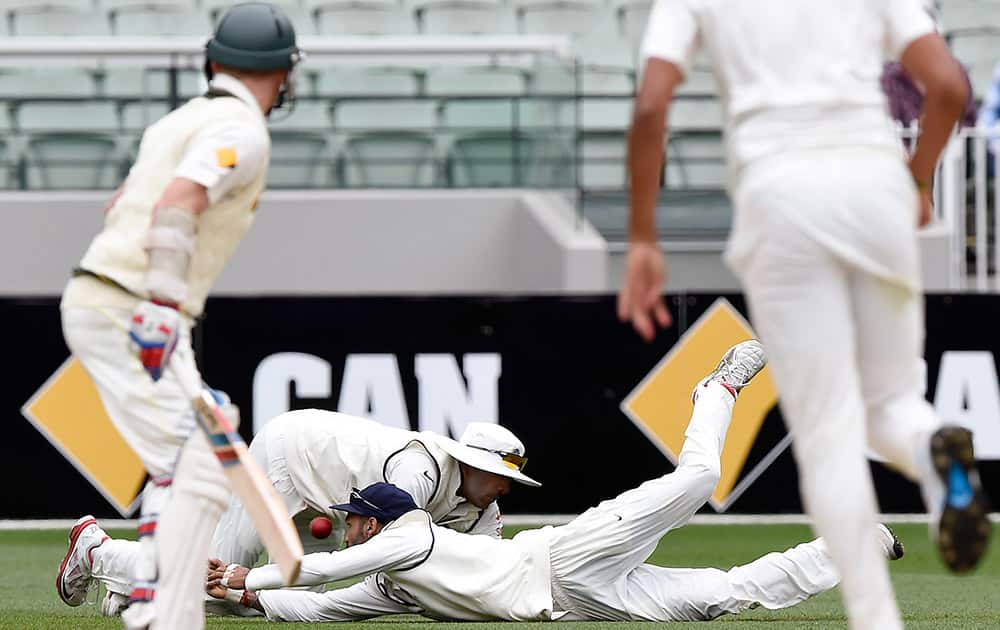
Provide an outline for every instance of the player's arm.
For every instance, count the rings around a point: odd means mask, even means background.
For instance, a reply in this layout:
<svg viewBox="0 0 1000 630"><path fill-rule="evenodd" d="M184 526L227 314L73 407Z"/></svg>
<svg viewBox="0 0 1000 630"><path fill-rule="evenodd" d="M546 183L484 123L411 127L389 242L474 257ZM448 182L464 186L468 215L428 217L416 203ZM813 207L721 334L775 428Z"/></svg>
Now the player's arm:
<svg viewBox="0 0 1000 630"><path fill-rule="evenodd" d="M255 594L253 607L264 612L269 620L276 621L326 622L347 621L357 621L390 614L420 613L419 609L391 599L378 588L376 576L370 576L364 581L345 588L332 590L321 593L285 589L266 591Z"/></svg>
<svg viewBox="0 0 1000 630"><path fill-rule="evenodd" d="M906 69L924 88L924 102L921 120L921 133L917 147L910 160L910 168L917 183L929 185L941 153L946 145L955 126L963 114L968 97L968 88L958 61L952 56L943 38L934 32L914 40L903 52L901 60Z"/></svg>
<svg viewBox="0 0 1000 630"><path fill-rule="evenodd" d="M428 523L428 527L408 526L390 529L375 536L366 542L340 551L308 554L303 557L299 576L294 584L285 584L278 565L268 565L253 569L227 567L224 571L217 568L209 572L209 586L220 583L229 588L256 591L280 588L284 586L314 586L369 575L383 571L414 566L426 557L433 545L433 537Z"/></svg>
<svg viewBox="0 0 1000 630"><path fill-rule="evenodd" d="M640 336L648 341L654 337L656 326L665 327L671 324L671 316L662 298L662 289L666 280L666 263L657 243L655 211L664 161L668 112L675 88L683 82L685 69L689 67L699 43L697 23L686 4L678 0L658 0L651 13L642 47L645 66L635 100L632 121L628 136L629 214L629 250L626 257L625 277L618 301L618 315L621 322L629 321Z"/></svg>
<svg viewBox="0 0 1000 630"><path fill-rule="evenodd" d="M921 119L921 133L916 149L910 158L910 170L920 191L920 225L926 224L931 218L931 183L938 160L951 135L952 131L964 112L969 94L968 82L959 63L951 54L943 38L936 32L933 20L921 0L890 0L886 3L885 26L885 49L890 56L899 58L906 71L924 88L924 101Z"/></svg>
<svg viewBox="0 0 1000 630"><path fill-rule="evenodd" d="M139 304L134 312L129 336L145 369L154 380L159 380L176 344L180 320L177 310L187 296L188 272L197 236L197 216L237 187L251 180L262 167L267 155L268 140L264 131L243 123L227 123L206 128L193 137L174 175L154 207L150 226L145 236L144 246L148 254L148 265L142 286L151 299Z"/></svg>

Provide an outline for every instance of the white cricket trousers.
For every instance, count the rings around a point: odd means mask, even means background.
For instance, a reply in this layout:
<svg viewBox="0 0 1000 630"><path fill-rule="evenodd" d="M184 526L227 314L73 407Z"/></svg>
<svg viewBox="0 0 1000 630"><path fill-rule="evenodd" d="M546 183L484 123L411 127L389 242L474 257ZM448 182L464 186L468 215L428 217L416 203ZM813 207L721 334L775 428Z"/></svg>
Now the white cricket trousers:
<svg viewBox="0 0 1000 630"><path fill-rule="evenodd" d="M934 483L930 468L929 437L942 424L924 397L924 322L916 229L917 197L912 180L899 155L872 149L831 149L781 155L751 168L736 191L737 213L728 261L742 281L755 329L766 350L799 467L801 493L817 533L824 538L842 578L842 590L851 629L893 630L903 628L883 553L870 533L876 525L877 503L866 454L868 445L910 478L924 482L925 501L932 497Z"/></svg>
<svg viewBox="0 0 1000 630"><path fill-rule="evenodd" d="M720 477L720 458L734 403L732 394L714 381L700 387L676 470L671 473L645 483L587 511L568 524L554 529L550 546L553 598L557 610L571 610L559 620L616 620L681 621L709 620L726 613L738 613L758 603L773 610L788 607L836 586L838 578L821 539L780 553L770 553L752 563L725 571L714 569L676 569L644 564L665 534L684 525L713 493Z"/></svg>
<svg viewBox="0 0 1000 630"><path fill-rule="evenodd" d="M330 537L320 540L313 538L309 529L310 519L320 513L306 507L303 499L292 483L284 453L284 426L280 423L270 423L251 441L249 452L265 472L290 513L307 553L327 552L339 549L343 541L343 519L333 519L334 529ZM256 566L265 549L254 524L239 497L233 494L213 533L207 558L219 558L226 564L234 563L249 567ZM134 566L141 553L140 545L134 541L110 540L98 547L93 554L93 576L104 584L108 590L127 595L133 590ZM218 615L257 615L255 611L205 595L206 611Z"/></svg>
<svg viewBox="0 0 1000 630"><path fill-rule="evenodd" d="M155 384L128 348L128 332L131 314L128 310L69 307L62 310L63 330L67 344L93 379L111 421L143 462L152 480L144 490L139 546L148 549L130 562L135 570L132 597L137 603L124 614L127 627L151 624L152 630L198 630L204 627L203 599L205 574L212 532L230 496L227 482L204 433L197 429L191 405L170 370ZM175 356L196 372L189 329L182 329Z"/></svg>
<svg viewBox="0 0 1000 630"><path fill-rule="evenodd" d="M248 451L265 472L292 517L306 553L327 552L337 550L342 546L345 527L342 518L333 518L333 531L327 539L318 540L311 535L309 526L312 518L321 514L307 505L292 481L285 455L285 425L279 422L270 422L253 438ZM211 548L212 557L218 558L227 563L235 563L249 567L254 567L266 549L241 499L234 495L221 519L213 537Z"/></svg>

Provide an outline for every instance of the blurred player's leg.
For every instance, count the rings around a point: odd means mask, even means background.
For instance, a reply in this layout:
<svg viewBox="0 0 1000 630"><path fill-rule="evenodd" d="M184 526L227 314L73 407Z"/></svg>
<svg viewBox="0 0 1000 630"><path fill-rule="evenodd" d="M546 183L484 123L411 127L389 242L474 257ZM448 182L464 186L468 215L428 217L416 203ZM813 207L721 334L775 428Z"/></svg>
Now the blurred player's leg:
<svg viewBox="0 0 1000 630"><path fill-rule="evenodd" d="M792 433L804 504L841 574L843 595L851 629L895 630L903 627L884 558L872 537L865 534L876 526L877 505L867 458L866 420L859 372L852 278L864 272L859 266L889 271L895 255L889 250L884 261L868 251L893 239L906 238L905 229L913 230L913 208L907 216L887 217L895 208L881 206L884 200L874 193L883 177L904 170L878 156L868 165L860 153L799 162L770 177L778 178L744 192L743 206L768 232L741 273L754 325L766 349L780 395L784 418ZM867 174L857 175L838 160L852 158ZM817 172L830 175L818 183L800 184ZM863 192L859 183L870 184Z"/></svg>
<svg viewBox="0 0 1000 630"><path fill-rule="evenodd" d="M219 464L204 434L199 431L188 440L181 454L175 474L173 493L170 503L161 518L157 540L160 574L160 588L154 601L156 616L151 628L157 630L200 628L204 626L203 599L206 565L213 533L229 498L229 489Z"/></svg>
<svg viewBox="0 0 1000 630"><path fill-rule="evenodd" d="M558 528L551 544L552 572L573 604L596 618L605 618L605 610L622 610L624 605L617 593L606 588L647 559L664 534L685 524L713 493L720 477L720 459L738 389L764 367L764 355L756 341L737 345L732 365L724 366L726 371L699 384L695 391L693 412L687 428L677 468L671 473L645 483L585 512L565 526Z"/></svg>
<svg viewBox="0 0 1000 630"><path fill-rule="evenodd" d="M140 551L135 560L135 578L128 608L122 616L127 626L141 628L152 622L156 610L148 603L166 588L169 595L180 585L167 585L163 580L182 580L182 576L203 581L209 540L219 514L208 514L212 524L205 536L206 542L197 549L194 543L200 532L191 530L164 543L159 542L165 515L173 513L185 514L172 522L184 530L186 518L195 521L194 511L210 508L212 501L191 500L191 483L182 483L183 493L177 490L179 469L174 471L182 447L192 435L198 438L194 443L203 445L209 460L193 458L209 468L197 475L218 477L214 483L223 485L223 507L228 496L221 468L209 450L203 434L197 431L191 404L169 370L156 384L144 373L141 366L122 341L122 331L128 329L132 312L112 309L103 310L63 308L64 333L69 347L84 366L96 385L103 404L116 428L142 460L153 481L144 492L140 532ZM188 329L183 329L173 360L186 362L189 370L196 370ZM198 614L186 622L158 627L196 630L204 625L201 588L192 602ZM182 468L190 476L195 463L191 461ZM163 553L170 557L171 566L165 570ZM177 494L182 495L178 507L173 504ZM217 498L218 491L207 492Z"/></svg>
<svg viewBox="0 0 1000 630"><path fill-rule="evenodd" d="M945 563L954 570L961 572L974 568L984 553L991 529L987 514L988 509L973 465L970 476L951 451L965 449L968 439L963 428L941 426L941 420L925 397L925 366L922 357L924 331L922 295L914 291L904 291L869 276L859 276L852 283L858 333L858 351L864 397L868 408L870 445L901 472L921 485L925 504L931 515L931 532L937 540ZM946 501L946 487L935 463L952 475L957 474L958 493L965 495L966 483L970 494L948 502L958 506L943 512ZM969 444L967 465L973 458Z"/></svg>

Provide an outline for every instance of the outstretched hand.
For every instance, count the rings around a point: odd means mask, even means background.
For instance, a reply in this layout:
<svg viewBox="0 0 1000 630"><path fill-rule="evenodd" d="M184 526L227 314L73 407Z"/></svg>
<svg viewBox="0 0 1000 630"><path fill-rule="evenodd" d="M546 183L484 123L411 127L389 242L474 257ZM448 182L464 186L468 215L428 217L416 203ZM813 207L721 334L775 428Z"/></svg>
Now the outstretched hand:
<svg viewBox="0 0 1000 630"><path fill-rule="evenodd" d="M227 589L241 590L245 588L245 578L251 569L236 564L224 565L219 561L213 559L209 561L209 566L207 588L208 593L214 597L214 594L221 586L223 598Z"/></svg>
<svg viewBox="0 0 1000 630"><path fill-rule="evenodd" d="M215 599L224 599L226 594L226 587L222 586L219 580L213 581L212 577L213 571L220 570L224 571L226 566L220 559L213 558L208 560L208 566L206 574L206 592Z"/></svg>
<svg viewBox="0 0 1000 630"><path fill-rule="evenodd" d="M618 297L617 311L619 319L623 322L630 322L638 334L646 341L652 341L656 333L656 326L667 329L672 323L672 317L662 297L662 291L666 278L666 265L663 253L654 242L634 242L630 244L626 259L623 285Z"/></svg>

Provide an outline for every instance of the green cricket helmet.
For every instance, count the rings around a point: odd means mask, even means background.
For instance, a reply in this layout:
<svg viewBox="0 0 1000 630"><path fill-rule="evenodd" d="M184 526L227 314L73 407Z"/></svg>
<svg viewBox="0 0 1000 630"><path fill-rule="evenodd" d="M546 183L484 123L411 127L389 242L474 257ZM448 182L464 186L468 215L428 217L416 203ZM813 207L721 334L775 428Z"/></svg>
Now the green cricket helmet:
<svg viewBox="0 0 1000 630"><path fill-rule="evenodd" d="M294 28L288 17L280 8L264 2L248 2L234 5L225 12L219 21L213 36L206 44L206 74L210 80L212 76L210 65L212 61L235 69L264 71L271 70L293 69L304 56L297 46ZM276 107L280 107L290 86L287 81L281 92Z"/></svg>

